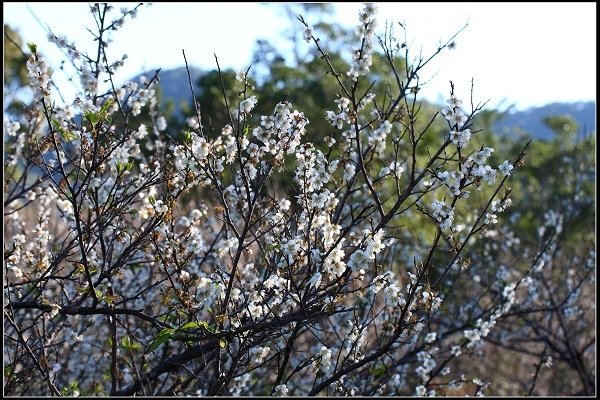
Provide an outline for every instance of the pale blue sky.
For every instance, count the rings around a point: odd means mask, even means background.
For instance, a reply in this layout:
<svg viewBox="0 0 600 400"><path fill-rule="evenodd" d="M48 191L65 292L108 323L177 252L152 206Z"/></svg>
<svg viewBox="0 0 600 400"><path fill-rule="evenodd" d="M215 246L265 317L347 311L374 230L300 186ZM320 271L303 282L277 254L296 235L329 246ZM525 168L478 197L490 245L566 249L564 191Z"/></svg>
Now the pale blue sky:
<svg viewBox="0 0 600 400"><path fill-rule="evenodd" d="M447 97L449 79L455 81L458 96L469 98L471 78L475 79L475 100L490 100L489 107L516 105L519 109L560 101L596 101L596 3L584 3L380 3L378 17L380 33L386 19L404 21L408 29L409 43L415 56L422 47L425 55L441 40L448 38L468 21L469 25L456 40L457 49L442 53L421 75L421 79L434 78L420 94L435 102ZM168 69L184 65L181 49L185 49L189 63L207 70L215 67L213 53L217 53L221 67L245 68L249 65L255 40L261 38L271 40L280 48L286 47L282 35L289 23L274 4L244 3L169 3L153 4L140 10L138 16L113 35L115 42L107 49L114 59L126 52L129 57L116 79L125 80L143 70L160 67ZM91 44L90 35L84 28L94 24L86 3L3 3L5 23L17 28L25 41L35 42L54 66L59 66L60 54L47 41L45 32L29 11L27 6L57 34L73 39L84 49ZM346 26L355 26L360 3L335 3L336 14L332 19ZM115 3L116 9L134 3ZM312 15L310 23L318 23L318 16Z"/></svg>

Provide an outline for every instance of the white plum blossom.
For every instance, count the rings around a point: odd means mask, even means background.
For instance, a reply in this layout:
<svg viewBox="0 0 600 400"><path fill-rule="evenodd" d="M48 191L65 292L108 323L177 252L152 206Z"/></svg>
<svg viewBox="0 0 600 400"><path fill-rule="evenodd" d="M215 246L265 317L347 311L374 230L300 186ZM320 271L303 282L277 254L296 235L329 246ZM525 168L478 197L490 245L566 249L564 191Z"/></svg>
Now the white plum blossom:
<svg viewBox="0 0 600 400"><path fill-rule="evenodd" d="M60 305L56 304L50 304L51 310L49 314L50 318L52 318L56 316L62 308Z"/></svg>
<svg viewBox="0 0 600 400"><path fill-rule="evenodd" d="M27 75L34 92L36 102L50 95L50 84L49 67L44 57L42 57L36 53L32 53L26 64L28 71Z"/></svg>
<svg viewBox="0 0 600 400"><path fill-rule="evenodd" d="M282 199L279 203L280 208L284 211L288 211L290 209L291 203L288 199Z"/></svg>
<svg viewBox="0 0 600 400"><path fill-rule="evenodd" d="M256 105L258 101L256 96L250 96L240 102L238 108L234 110L233 115L234 119L240 117L243 121L243 119L247 118L248 114L253 110Z"/></svg>
<svg viewBox="0 0 600 400"><path fill-rule="evenodd" d="M454 128L453 130L458 136L461 129L469 118L461 111L462 100L458 99L455 95L451 95L451 97L447 100L448 106L440 110L448 122L451 128L456 127L459 131L458 133ZM462 139L459 137L457 137L455 143L459 143L464 144L468 143L470 136L470 130L468 133L463 135ZM451 135L452 138L452 131Z"/></svg>
<svg viewBox="0 0 600 400"><path fill-rule="evenodd" d="M356 33L362 41L362 47L353 51L352 55L353 61L350 70L346 73L350 78L356 81L360 75L366 75L369 71L372 62L372 58L371 54L374 46L373 40L375 24L376 22L375 15L377 11L377 6L373 3L365 3L363 8L359 13L359 18L361 22L356 29Z"/></svg>
<svg viewBox="0 0 600 400"><path fill-rule="evenodd" d="M449 136L452 142L458 146L456 147L462 148L466 147L468 144L471 137L471 133L470 129L463 129L465 130L453 131L455 130L450 131Z"/></svg>
<svg viewBox="0 0 600 400"><path fill-rule="evenodd" d="M273 396L276 396L285 397L289 391L289 390L285 384L280 384L275 387L275 392L274 390Z"/></svg>
<svg viewBox="0 0 600 400"><path fill-rule="evenodd" d="M433 217L440 223L440 228L445 229L451 226L454 218L454 209L448 205L443 200L441 201L436 199L432 202L431 207L433 213Z"/></svg>
<svg viewBox="0 0 600 400"><path fill-rule="evenodd" d="M513 169L513 167L509 162L508 160L505 160L498 168L504 176L510 176Z"/></svg>
<svg viewBox="0 0 600 400"><path fill-rule="evenodd" d="M161 117L158 117L156 122L156 126L159 131L164 131L167 127L167 122L164 116L159 116Z"/></svg>
<svg viewBox="0 0 600 400"><path fill-rule="evenodd" d="M306 27L305 28L303 32L303 37L306 42L310 43L313 35L313 32L314 28L310 25Z"/></svg>
<svg viewBox="0 0 600 400"><path fill-rule="evenodd" d="M250 358L255 365L261 364L268 355L271 349L267 346L263 347L253 347L250 351Z"/></svg>
<svg viewBox="0 0 600 400"><path fill-rule="evenodd" d="M343 178L345 181L349 181L354 177L356 173L356 169L355 165L351 162L348 162L345 166Z"/></svg>
<svg viewBox="0 0 600 400"><path fill-rule="evenodd" d="M246 71L244 70L240 70L236 72L236 76L235 77L237 81L241 82L245 82L247 78Z"/></svg>
<svg viewBox="0 0 600 400"><path fill-rule="evenodd" d="M330 369L332 361L332 351L328 348L326 346L322 346L320 350L316 355L315 363L313 366L314 372L320 372L325 373Z"/></svg>
<svg viewBox="0 0 600 400"><path fill-rule="evenodd" d="M426 343L431 343L435 341L437 336L437 333L435 332L431 332L426 335L425 340Z"/></svg>

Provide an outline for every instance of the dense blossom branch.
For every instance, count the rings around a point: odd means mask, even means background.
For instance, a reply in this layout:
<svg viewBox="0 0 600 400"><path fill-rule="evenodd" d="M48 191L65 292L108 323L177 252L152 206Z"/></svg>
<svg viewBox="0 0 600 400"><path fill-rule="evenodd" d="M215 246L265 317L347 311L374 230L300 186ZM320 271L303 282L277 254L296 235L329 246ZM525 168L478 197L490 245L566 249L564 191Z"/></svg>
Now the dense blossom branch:
<svg viewBox="0 0 600 400"><path fill-rule="evenodd" d="M111 55L111 35L141 8L115 10L111 4L93 4L95 49L89 54L50 32L49 37L67 56L77 78L78 98L70 104L60 103L42 50L31 44L27 65L33 96L26 113L5 117L5 222L4 267L5 393L12 395L276 395L416 395L479 394L494 389L494 370L483 355L496 351L494 360L515 353L527 361L518 390L540 391L553 360L576 379L581 394L594 394L595 366L586 355L596 341L592 334L594 243L588 237L575 247L569 237L582 215L586 179L573 179L573 195L562 208L543 210L529 233L512 207L526 190L527 158L535 144L520 141L504 156L481 126L484 104L473 102L466 109L452 82L445 107L418 101L425 66L454 43L455 35L429 55L411 59L406 36L399 42L389 23L383 36L377 36L377 6L368 2L361 7L352 49L336 58L307 18L300 16L304 39L314 47L314 55L337 97L319 115L326 129L317 129L314 117L283 95L263 113L266 103L254 87L250 67L229 77L216 58L215 79L223 113L222 127L197 100L185 51L183 55L194 105L184 127L168 119L156 98L160 69L136 82L116 83L115 74L127 57ZM590 170L589 161L579 159L577 168Z"/></svg>

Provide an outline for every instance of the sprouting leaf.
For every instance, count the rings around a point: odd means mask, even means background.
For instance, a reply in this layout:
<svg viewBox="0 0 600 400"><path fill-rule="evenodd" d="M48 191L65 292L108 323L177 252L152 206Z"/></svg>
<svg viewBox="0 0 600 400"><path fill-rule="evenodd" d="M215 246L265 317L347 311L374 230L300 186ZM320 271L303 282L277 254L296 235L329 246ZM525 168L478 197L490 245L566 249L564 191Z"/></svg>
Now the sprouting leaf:
<svg viewBox="0 0 600 400"><path fill-rule="evenodd" d="M58 120L54 119L51 120L54 129L60 133L63 139L69 142L73 140L78 138L78 136L74 133L65 129L64 128Z"/></svg>
<svg viewBox="0 0 600 400"><path fill-rule="evenodd" d="M84 118L88 120L92 125L96 125L100 120L100 118L98 114L94 112L90 111L86 111L84 114Z"/></svg>
<svg viewBox="0 0 600 400"><path fill-rule="evenodd" d="M223 339L220 339L219 342L219 347L221 348L225 348L227 345L227 341Z"/></svg>
<svg viewBox="0 0 600 400"><path fill-rule="evenodd" d="M105 301L109 304L113 304L117 301L121 300L123 298L119 295L105 295L103 299Z"/></svg>
<svg viewBox="0 0 600 400"><path fill-rule="evenodd" d="M150 195L148 198L149 203L153 205L156 203L156 199L154 195Z"/></svg>
<svg viewBox="0 0 600 400"><path fill-rule="evenodd" d="M281 244L277 243L273 244L271 244L267 246L265 251L268 252L274 251L277 252L281 249Z"/></svg>
<svg viewBox="0 0 600 400"><path fill-rule="evenodd" d="M155 350L162 344L166 342L167 342L174 330L169 328L166 328L161 330L150 345L147 351L147 353L149 353Z"/></svg>
<svg viewBox="0 0 600 400"><path fill-rule="evenodd" d="M387 369L385 365L382 366L373 368L371 368L370 372L373 377L377 378L383 376L387 371Z"/></svg>
<svg viewBox="0 0 600 400"><path fill-rule="evenodd" d="M85 287L77 287L76 286L75 291L81 294L85 293L89 291L89 289L86 285Z"/></svg>
<svg viewBox="0 0 600 400"><path fill-rule="evenodd" d="M198 328L202 327L208 330L208 325L207 323L203 321L197 322L191 321L178 328L178 331L186 330L191 329Z"/></svg>
<svg viewBox="0 0 600 400"><path fill-rule="evenodd" d="M112 98L108 98L100 109L99 114L105 118L106 118L106 114L109 108L113 105L114 101Z"/></svg>
<svg viewBox="0 0 600 400"><path fill-rule="evenodd" d="M28 42L27 45L30 52L36 54L37 52L37 45L32 42Z"/></svg>
<svg viewBox="0 0 600 400"><path fill-rule="evenodd" d="M124 336L121 341L121 347L127 350L136 350L140 348L142 348L141 347L140 343L130 340L132 339L128 336Z"/></svg>

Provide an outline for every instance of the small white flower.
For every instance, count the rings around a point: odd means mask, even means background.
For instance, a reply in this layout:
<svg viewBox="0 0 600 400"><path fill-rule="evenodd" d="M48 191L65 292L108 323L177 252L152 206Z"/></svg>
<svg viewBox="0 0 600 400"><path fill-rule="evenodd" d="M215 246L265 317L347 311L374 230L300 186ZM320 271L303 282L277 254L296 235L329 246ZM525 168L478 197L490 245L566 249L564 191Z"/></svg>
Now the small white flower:
<svg viewBox="0 0 600 400"><path fill-rule="evenodd" d="M255 365L257 365L263 362L264 360L268 355L270 351L270 347L255 347L250 350L250 357L252 361Z"/></svg>
<svg viewBox="0 0 600 400"><path fill-rule="evenodd" d="M246 74L244 70L241 70L236 73L236 80L241 81L239 82L244 82L246 79Z"/></svg>
<svg viewBox="0 0 600 400"><path fill-rule="evenodd" d="M451 354L456 357L457 355L458 357L461 353L461 346L456 345L451 348Z"/></svg>
<svg viewBox="0 0 600 400"><path fill-rule="evenodd" d="M189 279L190 277L190 273L184 270L183 270L181 271L180 272L179 278L181 281L185 281Z"/></svg>
<svg viewBox="0 0 600 400"><path fill-rule="evenodd" d="M56 304L51 304L51 310L49 315L51 319L52 318L58 314L60 309L62 309L62 307Z"/></svg>
<svg viewBox="0 0 600 400"><path fill-rule="evenodd" d="M435 332L431 332L426 335L425 340L426 343L431 343L435 341L436 339L437 333Z"/></svg>
<svg viewBox="0 0 600 400"><path fill-rule="evenodd" d="M165 213L168 211L168 207L164 203L162 200L156 200L155 205L154 203L155 210L159 213Z"/></svg>
<svg viewBox="0 0 600 400"><path fill-rule="evenodd" d="M311 39L313 35L313 28L312 26L308 26L304 29L303 33L303 37L306 42L310 43Z"/></svg>
<svg viewBox="0 0 600 400"><path fill-rule="evenodd" d="M282 210L285 211L289 210L290 206L291 206L291 202L290 201L286 199L282 199L281 201L280 199L279 205Z"/></svg>
<svg viewBox="0 0 600 400"><path fill-rule="evenodd" d="M158 130L160 131L164 131L166 128L167 127L167 123L165 117L161 116L158 119L157 117L156 125Z"/></svg>
<svg viewBox="0 0 600 400"><path fill-rule="evenodd" d="M258 101L256 97L257 96L249 96L251 97L245 99L241 101L239 106L239 110L244 113L249 113L254 108Z"/></svg>
<svg viewBox="0 0 600 400"><path fill-rule="evenodd" d="M315 372L319 371L326 372L330 369L331 365L332 351L325 346L322 346L320 351L316 354L316 363L313 367Z"/></svg>
<svg viewBox="0 0 600 400"><path fill-rule="evenodd" d="M498 168L504 176L510 176L513 169L513 167L509 162L508 160L505 160Z"/></svg>
<svg viewBox="0 0 600 400"><path fill-rule="evenodd" d="M282 384L275 387L275 391L273 394L273 396L281 396L283 397L288 395L286 394L290 391L289 390L285 384Z"/></svg>

